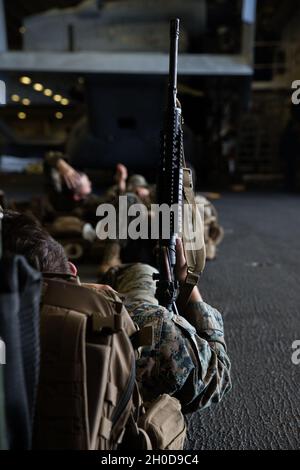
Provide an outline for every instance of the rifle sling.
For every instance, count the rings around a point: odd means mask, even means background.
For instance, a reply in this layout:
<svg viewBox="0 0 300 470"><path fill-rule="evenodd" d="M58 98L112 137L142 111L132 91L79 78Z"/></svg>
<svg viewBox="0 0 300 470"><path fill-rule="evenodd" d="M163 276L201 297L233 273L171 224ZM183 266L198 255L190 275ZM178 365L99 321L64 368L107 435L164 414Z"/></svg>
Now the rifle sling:
<svg viewBox="0 0 300 470"><path fill-rule="evenodd" d="M193 245L192 241L188 239L188 235L184 228L182 236L188 271L187 277L184 283L180 288L180 292L176 303L179 309L179 310L184 308L188 302L193 289L197 284L204 269L205 265L205 256L206 258L204 236L202 243L199 243L202 248L191 247L191 249L186 249L187 244ZM183 168L183 187L184 203L187 203L191 207L192 213L193 223L197 222L201 216L195 201L191 171L189 168ZM203 237L203 233L199 233L199 237Z"/></svg>

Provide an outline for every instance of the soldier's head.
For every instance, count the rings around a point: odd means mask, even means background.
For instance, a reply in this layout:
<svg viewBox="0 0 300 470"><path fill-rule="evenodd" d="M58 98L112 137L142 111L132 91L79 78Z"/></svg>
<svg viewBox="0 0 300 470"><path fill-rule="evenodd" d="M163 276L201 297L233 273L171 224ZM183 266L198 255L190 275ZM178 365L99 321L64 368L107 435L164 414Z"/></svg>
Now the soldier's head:
<svg viewBox="0 0 300 470"><path fill-rule="evenodd" d="M150 192L148 183L144 176L140 175L133 175L129 178L127 188L128 191L136 194L142 199L146 198L149 196Z"/></svg>
<svg viewBox="0 0 300 470"><path fill-rule="evenodd" d="M54 240L44 228L40 226L36 220L28 215L10 211L4 211L4 215L2 221L2 235L3 251L4 255L22 255L26 258L30 265L42 272L60 273L71 274L76 274L76 270L75 266L69 263L63 248L58 242Z"/></svg>

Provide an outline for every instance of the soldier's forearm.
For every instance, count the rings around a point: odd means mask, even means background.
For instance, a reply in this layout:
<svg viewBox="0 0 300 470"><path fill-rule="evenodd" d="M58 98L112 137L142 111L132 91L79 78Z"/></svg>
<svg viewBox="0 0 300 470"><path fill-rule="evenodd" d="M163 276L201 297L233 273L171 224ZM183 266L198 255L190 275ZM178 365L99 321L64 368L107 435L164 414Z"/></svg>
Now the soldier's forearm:
<svg viewBox="0 0 300 470"><path fill-rule="evenodd" d="M210 342L219 342L225 346L223 324L222 316L216 309L207 304L202 300L202 299L195 301L190 301L188 304L184 313L184 317L194 326L198 334L205 339ZM199 292L200 298L201 296Z"/></svg>

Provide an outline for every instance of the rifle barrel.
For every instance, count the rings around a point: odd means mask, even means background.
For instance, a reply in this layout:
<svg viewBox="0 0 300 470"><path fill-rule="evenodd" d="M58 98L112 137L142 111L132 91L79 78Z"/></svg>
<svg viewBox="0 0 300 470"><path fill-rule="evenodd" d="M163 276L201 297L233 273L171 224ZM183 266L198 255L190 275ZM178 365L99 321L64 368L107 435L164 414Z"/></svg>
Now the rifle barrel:
<svg viewBox="0 0 300 470"><path fill-rule="evenodd" d="M170 93L175 101L173 106L176 106L177 82L177 71L178 49L179 33L180 21L177 17L176 19L171 20L170 29L170 52L169 71L169 75L170 79L169 84L169 89Z"/></svg>

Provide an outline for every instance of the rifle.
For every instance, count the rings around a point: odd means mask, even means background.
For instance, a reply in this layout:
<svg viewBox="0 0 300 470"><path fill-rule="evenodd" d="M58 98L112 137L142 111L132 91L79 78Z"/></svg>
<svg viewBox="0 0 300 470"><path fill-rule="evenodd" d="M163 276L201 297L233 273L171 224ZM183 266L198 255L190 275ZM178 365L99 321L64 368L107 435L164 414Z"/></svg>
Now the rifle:
<svg viewBox="0 0 300 470"><path fill-rule="evenodd" d="M160 231L158 256L159 274L154 277L157 281L156 297L161 305L177 313L176 300L178 294L179 284L176 278L175 268L176 264L176 239L182 228L183 176L183 162L184 158L183 143L182 117L180 104L177 98L177 68L178 52L179 30L179 19L173 19L170 25L170 42L169 75L167 106L165 114L165 119L161 142L161 154L158 183L158 205L167 204L169 208L176 207L176 211L170 211L170 231L168 239L163 239L162 228L162 214L159 223Z"/></svg>

